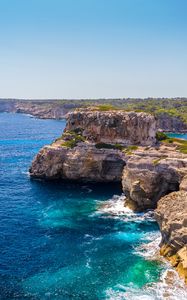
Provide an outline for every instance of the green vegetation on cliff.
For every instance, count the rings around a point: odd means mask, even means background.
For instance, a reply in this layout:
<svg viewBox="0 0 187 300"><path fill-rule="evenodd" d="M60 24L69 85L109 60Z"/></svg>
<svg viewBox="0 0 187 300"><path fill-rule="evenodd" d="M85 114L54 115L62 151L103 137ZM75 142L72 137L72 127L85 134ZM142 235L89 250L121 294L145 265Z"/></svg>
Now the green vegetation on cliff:
<svg viewBox="0 0 187 300"><path fill-rule="evenodd" d="M76 108L83 107L97 106L99 111L106 111L116 109L120 109L128 111L134 111L138 112L142 111L150 113L156 116L157 118L165 120L168 117L173 117L179 119L187 125L187 98L148 98L144 99L132 98L122 98L120 99L94 99L66 100L68 99L60 100L32 100L0 99L0 111L24 112L32 114L39 117L60 118L69 111Z"/></svg>

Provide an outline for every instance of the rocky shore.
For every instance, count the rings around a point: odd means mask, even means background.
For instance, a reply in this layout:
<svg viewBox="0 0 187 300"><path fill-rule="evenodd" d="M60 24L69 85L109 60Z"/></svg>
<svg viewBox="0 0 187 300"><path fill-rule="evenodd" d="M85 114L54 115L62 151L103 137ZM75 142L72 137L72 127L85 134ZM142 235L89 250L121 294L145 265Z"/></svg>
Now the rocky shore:
<svg viewBox="0 0 187 300"><path fill-rule="evenodd" d="M50 180L55 179L97 182L121 182L123 191L126 197L127 205L136 211L144 211L148 209L155 209L155 217L159 224L162 235L161 250L161 254L167 258L187 283L187 153L182 144L182 147L179 140L171 140L160 142L156 140L156 121L153 116L145 113L141 113L118 111L101 111L95 107L93 108L76 110L68 115L66 128L62 136L49 146L45 146L37 155L34 160L30 169L30 176L36 178L41 178Z"/></svg>

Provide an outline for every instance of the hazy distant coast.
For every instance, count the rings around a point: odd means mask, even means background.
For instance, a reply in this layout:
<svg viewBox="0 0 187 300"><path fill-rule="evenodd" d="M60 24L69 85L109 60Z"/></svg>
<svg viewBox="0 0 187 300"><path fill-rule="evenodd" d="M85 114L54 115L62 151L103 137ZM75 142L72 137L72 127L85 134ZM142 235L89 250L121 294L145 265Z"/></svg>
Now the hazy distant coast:
<svg viewBox="0 0 187 300"><path fill-rule="evenodd" d="M0 112L10 112L31 114L35 117L43 119L61 119L65 118L67 113L75 108L96 105L107 105L126 110L144 111L152 114L156 116L157 122L157 127L163 131L178 132L187 132L187 98L148 98L146 99L123 98L119 99L96 99L64 100L57 100L53 99L47 100L34 100L12 99L0 99Z"/></svg>

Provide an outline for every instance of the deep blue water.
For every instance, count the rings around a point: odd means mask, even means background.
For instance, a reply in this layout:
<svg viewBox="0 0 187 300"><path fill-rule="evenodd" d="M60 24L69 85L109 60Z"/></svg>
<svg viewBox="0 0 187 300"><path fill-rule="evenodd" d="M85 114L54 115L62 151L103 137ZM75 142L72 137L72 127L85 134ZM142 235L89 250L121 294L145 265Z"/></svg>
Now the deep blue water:
<svg viewBox="0 0 187 300"><path fill-rule="evenodd" d="M47 182L31 180L28 175L28 169L34 156L43 145L50 143L57 137L61 135L65 125L65 121L45 120L35 119L25 115L2 113L0 117L0 263L0 299L87 299L134 299L127 294L129 290L134 289L139 293L150 283L157 282L164 268L162 264L155 261L147 260L136 251L137 246L150 241L150 236L156 236L158 232L158 227L152 219L139 215L124 213L114 214L120 201L116 196L114 200L114 212L102 210L101 204L107 204L114 194L121 195L121 187L114 185L99 185L99 186L71 184L59 182Z"/></svg>

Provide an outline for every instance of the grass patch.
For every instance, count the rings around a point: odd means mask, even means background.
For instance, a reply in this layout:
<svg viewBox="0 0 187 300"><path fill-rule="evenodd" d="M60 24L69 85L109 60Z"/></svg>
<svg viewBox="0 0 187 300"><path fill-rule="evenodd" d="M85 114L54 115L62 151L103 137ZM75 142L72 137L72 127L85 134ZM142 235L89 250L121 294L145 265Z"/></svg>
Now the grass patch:
<svg viewBox="0 0 187 300"><path fill-rule="evenodd" d="M70 140L68 141L63 141L65 142L61 144L61 146L71 148L71 149L74 148L77 144L78 143L74 140Z"/></svg>
<svg viewBox="0 0 187 300"><path fill-rule="evenodd" d="M134 151L138 149L138 146L134 145L132 145L125 147L123 150L123 152L127 154L127 155L131 155L133 152Z"/></svg>
<svg viewBox="0 0 187 300"><path fill-rule="evenodd" d="M168 138L164 140L161 141L164 143L169 144L167 143L171 144L175 141L174 140L173 138Z"/></svg>
<svg viewBox="0 0 187 300"><path fill-rule="evenodd" d="M176 142L177 146L177 148L181 153L186 154L187 154L187 140L185 140L174 138L174 142Z"/></svg>
<svg viewBox="0 0 187 300"><path fill-rule="evenodd" d="M180 139L176 138L168 138L165 140L161 142L166 143L170 143L171 145L171 143L176 145L177 147L177 151L178 149L181 153L186 154L187 154L187 140Z"/></svg>
<svg viewBox="0 0 187 300"><path fill-rule="evenodd" d="M102 104L97 106L96 105L96 109L100 111L104 111L117 110L117 107L114 106L109 104Z"/></svg>

